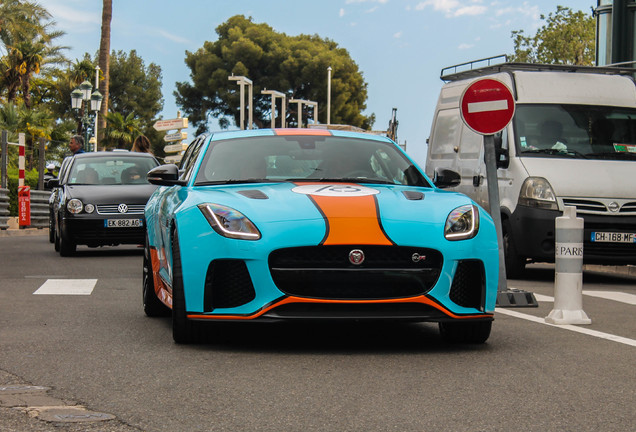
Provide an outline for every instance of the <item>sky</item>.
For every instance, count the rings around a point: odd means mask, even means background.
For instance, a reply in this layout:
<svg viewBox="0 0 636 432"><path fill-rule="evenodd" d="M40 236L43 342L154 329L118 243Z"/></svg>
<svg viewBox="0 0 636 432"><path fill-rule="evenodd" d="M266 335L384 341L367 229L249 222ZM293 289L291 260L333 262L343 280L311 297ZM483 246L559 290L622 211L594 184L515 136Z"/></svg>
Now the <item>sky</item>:
<svg viewBox="0 0 636 432"><path fill-rule="evenodd" d="M439 78L441 68L474 60L514 52L511 31L522 30L528 35L534 35L544 22L539 17L556 11L557 4L590 13L597 0L282 0L190 0L178 1L156 0L114 0L111 28L111 50L136 51L146 64L155 63L162 68L164 108L160 115L164 119L175 118L178 110L173 93L176 81L190 81L190 71L184 61L186 51L196 51L207 41L217 41L216 27L234 15L241 14L251 18L257 23L267 23L276 31L292 36L303 34L315 34L332 40L347 51L358 66L368 86L366 115L375 114L374 130L387 130L393 108L397 108L398 141L414 159L424 165L426 144L439 91L443 83ZM70 60L80 59L87 52L93 55L99 50L102 2L97 0L39 0L52 15L58 29L67 33L56 42L70 48L66 53ZM193 138L194 129L190 128L187 143ZM210 131L218 130L217 124L210 124Z"/></svg>

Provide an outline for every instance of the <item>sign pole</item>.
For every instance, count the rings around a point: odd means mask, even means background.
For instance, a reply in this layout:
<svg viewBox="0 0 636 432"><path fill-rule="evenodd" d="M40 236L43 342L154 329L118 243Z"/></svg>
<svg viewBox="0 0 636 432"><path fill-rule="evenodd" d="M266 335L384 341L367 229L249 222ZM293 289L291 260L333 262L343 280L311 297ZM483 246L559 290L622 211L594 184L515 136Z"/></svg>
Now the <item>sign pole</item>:
<svg viewBox="0 0 636 432"><path fill-rule="evenodd" d="M507 291L507 283L505 263L500 201L496 161L496 152L494 139L494 135L484 135L483 141L484 143L484 156L486 168L487 187L489 206L489 212L495 224L497 236L499 252L499 276L498 291Z"/></svg>
<svg viewBox="0 0 636 432"><path fill-rule="evenodd" d="M515 102L512 92L504 83L498 80L487 78L483 78L474 81L463 92L460 99L460 111L462 119L469 128L484 137L484 161L486 166L489 212L495 225L497 235L499 262L498 289L496 306L501 307L537 307L538 303L532 293L520 290L507 288L504 246L497 169L497 157L495 145L494 134L503 130L513 118L515 110Z"/></svg>

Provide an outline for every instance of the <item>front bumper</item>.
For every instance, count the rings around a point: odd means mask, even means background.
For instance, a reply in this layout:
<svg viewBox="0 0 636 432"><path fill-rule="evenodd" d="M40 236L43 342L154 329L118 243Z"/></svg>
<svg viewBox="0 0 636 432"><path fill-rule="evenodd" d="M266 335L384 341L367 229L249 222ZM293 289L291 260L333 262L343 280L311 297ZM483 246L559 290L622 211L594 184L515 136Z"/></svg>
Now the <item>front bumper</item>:
<svg viewBox="0 0 636 432"><path fill-rule="evenodd" d="M83 215L79 217L67 217L62 220L63 229L69 240L76 244L88 245L92 247L125 244L143 244L145 240L145 220L143 215L139 215L124 217L109 216L108 218ZM108 228L105 225L105 219L141 219L141 225L138 227Z"/></svg>
<svg viewBox="0 0 636 432"><path fill-rule="evenodd" d="M554 249L555 241L555 221L556 217L562 216L562 212L554 210L545 210L532 208L519 205L510 218L512 234L518 254L536 261L545 262L554 262L555 253ZM597 243L591 241L592 232L621 232L636 233L636 216L617 216L577 214L584 219L584 248L583 259L586 264L636 264L636 244L622 243Z"/></svg>

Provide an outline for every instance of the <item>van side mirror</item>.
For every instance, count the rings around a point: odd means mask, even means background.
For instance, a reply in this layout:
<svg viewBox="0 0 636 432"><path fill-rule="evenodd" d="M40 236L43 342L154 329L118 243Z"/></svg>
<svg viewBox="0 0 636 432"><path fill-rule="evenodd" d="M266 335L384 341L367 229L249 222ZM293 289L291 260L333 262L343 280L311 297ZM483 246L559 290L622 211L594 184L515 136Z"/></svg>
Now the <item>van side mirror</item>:
<svg viewBox="0 0 636 432"><path fill-rule="evenodd" d="M461 182L460 174L454 171L443 168L436 168L434 173L433 182L437 187L441 188L445 188L458 186Z"/></svg>
<svg viewBox="0 0 636 432"><path fill-rule="evenodd" d="M500 132L494 135L494 141L496 161L496 168L508 169L510 161L508 149L503 147L503 134L504 133Z"/></svg>

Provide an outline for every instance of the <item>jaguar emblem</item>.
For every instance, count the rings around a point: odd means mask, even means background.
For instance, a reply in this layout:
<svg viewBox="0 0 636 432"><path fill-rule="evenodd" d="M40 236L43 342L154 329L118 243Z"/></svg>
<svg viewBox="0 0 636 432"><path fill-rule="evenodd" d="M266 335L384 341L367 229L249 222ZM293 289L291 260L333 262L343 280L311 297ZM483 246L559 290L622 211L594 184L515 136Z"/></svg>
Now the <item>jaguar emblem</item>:
<svg viewBox="0 0 636 432"><path fill-rule="evenodd" d="M349 252L349 260L351 264L355 265L359 265L363 263L365 259L365 256L363 251L359 249L354 249Z"/></svg>
<svg viewBox="0 0 636 432"><path fill-rule="evenodd" d="M426 260L426 255L421 255L418 253L414 253L411 258L414 263L415 263Z"/></svg>

